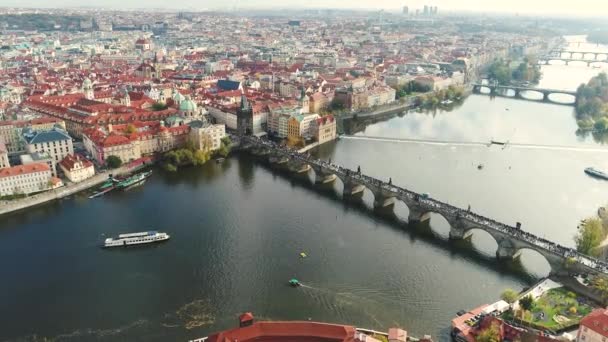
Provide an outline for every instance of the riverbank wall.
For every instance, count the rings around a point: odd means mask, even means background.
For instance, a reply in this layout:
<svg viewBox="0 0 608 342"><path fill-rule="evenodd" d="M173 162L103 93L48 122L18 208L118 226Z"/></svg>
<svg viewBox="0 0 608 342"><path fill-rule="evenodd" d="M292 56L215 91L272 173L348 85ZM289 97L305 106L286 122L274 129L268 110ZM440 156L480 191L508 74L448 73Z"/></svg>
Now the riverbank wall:
<svg viewBox="0 0 608 342"><path fill-rule="evenodd" d="M147 165L148 164L140 164L136 165L126 165L116 169L99 173L92 177L81 182L70 184L66 186L51 190L31 196L15 200L0 202L0 216L25 209L52 201L67 197L80 192L91 188L103 183L108 179L110 175L121 175L130 173L138 170Z"/></svg>

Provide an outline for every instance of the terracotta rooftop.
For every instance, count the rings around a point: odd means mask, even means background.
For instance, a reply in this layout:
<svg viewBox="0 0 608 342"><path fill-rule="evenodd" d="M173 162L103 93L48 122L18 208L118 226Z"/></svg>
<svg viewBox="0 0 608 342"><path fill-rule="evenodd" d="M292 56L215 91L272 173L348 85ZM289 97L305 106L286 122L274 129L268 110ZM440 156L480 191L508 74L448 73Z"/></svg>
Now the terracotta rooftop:
<svg viewBox="0 0 608 342"><path fill-rule="evenodd" d="M26 165L21 165L0 169L0 178L8 177L27 174L45 171L50 171L50 167L45 163L34 163Z"/></svg>
<svg viewBox="0 0 608 342"><path fill-rule="evenodd" d="M305 342L355 342L355 328L351 326L329 324L305 321L292 321L288 322L276 321L271 322L257 322L249 326L225 331L208 337L208 342L233 342L237 341L242 342L254 341L259 342L282 341Z"/></svg>

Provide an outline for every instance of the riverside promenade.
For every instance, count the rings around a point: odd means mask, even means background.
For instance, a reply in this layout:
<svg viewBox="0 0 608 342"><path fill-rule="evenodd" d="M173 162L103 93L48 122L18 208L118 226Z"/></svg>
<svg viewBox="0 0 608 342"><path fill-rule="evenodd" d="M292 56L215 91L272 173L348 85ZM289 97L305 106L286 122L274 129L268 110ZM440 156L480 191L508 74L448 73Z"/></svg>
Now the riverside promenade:
<svg viewBox="0 0 608 342"><path fill-rule="evenodd" d="M0 201L0 216L6 214L24 209L69 196L96 186L106 181L110 175L118 175L127 174L136 171L141 168L146 166L148 164L142 163L130 163L119 168L99 173L88 179L78 183L74 183L55 189L20 199L8 201Z"/></svg>

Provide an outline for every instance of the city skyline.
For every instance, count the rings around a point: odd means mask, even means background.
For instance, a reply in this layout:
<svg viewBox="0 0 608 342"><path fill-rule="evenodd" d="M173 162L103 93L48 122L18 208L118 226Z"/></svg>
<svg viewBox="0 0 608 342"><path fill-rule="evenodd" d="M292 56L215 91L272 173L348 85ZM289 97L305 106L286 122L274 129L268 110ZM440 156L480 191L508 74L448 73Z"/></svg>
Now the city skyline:
<svg viewBox="0 0 608 342"><path fill-rule="evenodd" d="M562 0L529 2L524 0L500 0L489 3L475 0L464 0L456 2L449 0L413 0L409 1L395 0L360 1L356 2L341 0L311 0L304 3L300 1L290 0L282 1L279 7L276 3L265 0L256 0L244 1L240 0L222 1L213 0L202 3L192 0L187 0L174 3L158 0L143 1L95 0L84 4L80 1L72 0L65 0L53 2L51 7L47 1L41 0L5 0L0 2L0 6L7 7L38 7L45 8L54 7L58 8L67 7L89 7L122 9L145 8L201 10L223 10L244 9L268 9L291 8L295 9L316 8L329 8L379 10L399 11L403 6L407 6L411 9L421 8L425 5L438 6L440 11L458 11L495 13L499 12L540 15L598 16L608 16L608 3L604 3L594 0L582 0L575 2Z"/></svg>

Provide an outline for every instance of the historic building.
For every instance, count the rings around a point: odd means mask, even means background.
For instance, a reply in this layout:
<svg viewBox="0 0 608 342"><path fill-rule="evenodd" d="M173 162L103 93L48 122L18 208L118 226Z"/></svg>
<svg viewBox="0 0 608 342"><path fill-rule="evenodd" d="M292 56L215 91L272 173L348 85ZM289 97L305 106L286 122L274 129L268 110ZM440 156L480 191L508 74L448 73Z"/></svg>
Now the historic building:
<svg viewBox="0 0 608 342"><path fill-rule="evenodd" d="M10 167L10 165L8 157L8 152L4 143L0 140L0 169L3 168Z"/></svg>
<svg viewBox="0 0 608 342"><path fill-rule="evenodd" d="M608 309L601 308L603 309L597 309L583 318L580 323L576 342L605 342L608 338Z"/></svg>
<svg viewBox="0 0 608 342"><path fill-rule="evenodd" d="M40 130L36 131L26 127L22 132L22 137L26 152L30 154L39 153L46 153L51 157L52 163L52 174L56 177L56 164L66 156L74 153L72 139L66 131L58 127L54 127L49 130Z"/></svg>
<svg viewBox="0 0 608 342"><path fill-rule="evenodd" d="M0 169L0 196L6 196L20 194L27 194L49 190L63 185L60 180L52 176L51 170L47 164L43 163L35 163L33 164L16 166Z"/></svg>
<svg viewBox="0 0 608 342"><path fill-rule="evenodd" d="M315 140L320 144L336 139L336 121L333 116L329 115L324 117L317 118L313 124L312 130L315 135Z"/></svg>
<svg viewBox="0 0 608 342"><path fill-rule="evenodd" d="M71 182L76 183L80 182L94 176L95 172L94 167L92 162L84 158L77 154L69 154L63 159L59 162L59 166L63 173Z"/></svg>

